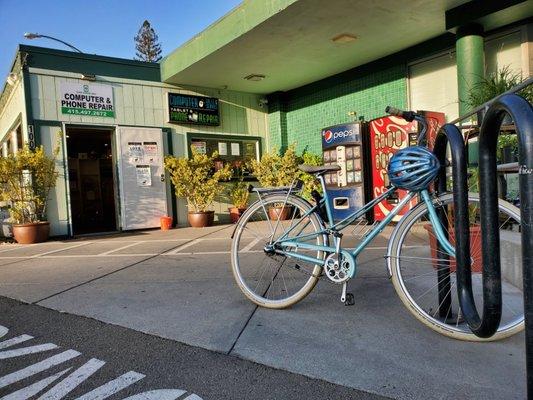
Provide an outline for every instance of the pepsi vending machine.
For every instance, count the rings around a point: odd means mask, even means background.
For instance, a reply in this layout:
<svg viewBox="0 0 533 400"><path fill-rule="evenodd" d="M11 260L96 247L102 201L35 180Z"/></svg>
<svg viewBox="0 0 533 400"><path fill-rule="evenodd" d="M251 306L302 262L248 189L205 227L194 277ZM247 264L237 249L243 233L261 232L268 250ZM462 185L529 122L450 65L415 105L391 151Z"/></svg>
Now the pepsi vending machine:
<svg viewBox="0 0 533 400"><path fill-rule="evenodd" d="M324 165L338 165L342 168L336 172L326 173L324 176L330 204L333 214L334 220L341 220L358 210L364 205L364 170L362 136L362 124L358 123L351 123L332 126L322 129L321 133L322 137L322 145Z"/></svg>

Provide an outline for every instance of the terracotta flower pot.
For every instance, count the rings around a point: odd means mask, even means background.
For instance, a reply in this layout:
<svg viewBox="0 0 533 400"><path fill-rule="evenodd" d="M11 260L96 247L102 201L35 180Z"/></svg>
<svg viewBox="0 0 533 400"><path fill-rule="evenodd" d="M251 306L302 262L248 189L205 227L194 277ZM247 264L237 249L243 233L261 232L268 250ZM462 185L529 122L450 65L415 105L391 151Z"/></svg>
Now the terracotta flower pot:
<svg viewBox="0 0 533 400"><path fill-rule="evenodd" d="M46 241L49 237L50 227L49 222L45 221L46 222L40 222L23 224L13 225L12 227L13 231L13 235L16 241L21 244L27 244L38 243Z"/></svg>
<svg viewBox="0 0 533 400"><path fill-rule="evenodd" d="M246 208L229 207L228 209L230 214L231 223L237 223L237 222L246 209Z"/></svg>
<svg viewBox="0 0 533 400"><path fill-rule="evenodd" d="M214 219L214 211L206 211L202 212L188 212L188 221L191 226L199 228L203 227L212 226Z"/></svg>
<svg viewBox="0 0 533 400"><path fill-rule="evenodd" d="M474 225L469 228L470 232L470 254L474 254L473 261L471 268L472 273L481 273L482 269L481 240L482 242L481 233L481 229L479 225ZM431 224L428 224L423 227L428 231L432 260L433 258L434 268L438 268L437 244L438 241L436 237ZM455 246L455 232L453 228L449 232L449 240L451 244ZM456 262L454 258L450 258L450 272L455 272L457 267Z"/></svg>
<svg viewBox="0 0 533 400"><path fill-rule="evenodd" d="M276 207L270 207L268 210L269 219L275 221L279 219L280 220L286 220L290 218L290 215L292 210L292 206L280 206Z"/></svg>

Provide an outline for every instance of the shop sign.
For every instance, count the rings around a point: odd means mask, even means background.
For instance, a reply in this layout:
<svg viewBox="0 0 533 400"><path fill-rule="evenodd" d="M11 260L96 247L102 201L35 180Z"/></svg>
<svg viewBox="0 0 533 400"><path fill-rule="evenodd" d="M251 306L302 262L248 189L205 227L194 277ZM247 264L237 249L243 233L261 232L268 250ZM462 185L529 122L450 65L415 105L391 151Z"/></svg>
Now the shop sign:
<svg viewBox="0 0 533 400"><path fill-rule="evenodd" d="M207 97L172 93L168 93L169 122L178 123L182 123L202 125L211 125L216 126L220 125L219 106L219 99Z"/></svg>
<svg viewBox="0 0 533 400"><path fill-rule="evenodd" d="M104 117L115 117L115 113L113 99L113 91L111 86L103 85L68 83L61 83L61 113L65 114L81 116Z"/></svg>

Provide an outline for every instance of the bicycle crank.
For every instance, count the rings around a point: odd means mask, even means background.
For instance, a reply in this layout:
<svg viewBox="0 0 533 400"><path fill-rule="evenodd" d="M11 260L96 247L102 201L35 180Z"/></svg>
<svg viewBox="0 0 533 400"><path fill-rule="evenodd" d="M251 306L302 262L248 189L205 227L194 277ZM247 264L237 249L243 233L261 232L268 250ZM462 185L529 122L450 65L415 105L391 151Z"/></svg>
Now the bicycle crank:
<svg viewBox="0 0 533 400"><path fill-rule="evenodd" d="M340 284L345 282L352 277L351 271L355 271L355 263L352 257L347 257L345 254L341 253L338 255L334 253L331 254L325 259L324 264L325 275L334 283Z"/></svg>

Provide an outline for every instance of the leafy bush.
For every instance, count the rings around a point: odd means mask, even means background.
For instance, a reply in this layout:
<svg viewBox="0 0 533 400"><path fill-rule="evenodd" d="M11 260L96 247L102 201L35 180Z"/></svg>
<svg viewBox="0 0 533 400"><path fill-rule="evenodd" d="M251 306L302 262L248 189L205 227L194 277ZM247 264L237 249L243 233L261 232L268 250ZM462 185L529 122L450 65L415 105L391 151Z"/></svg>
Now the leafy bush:
<svg viewBox="0 0 533 400"><path fill-rule="evenodd" d="M46 213L50 190L55 186L58 175L55 169L56 158L59 152L60 141L59 139L51 157L46 154L43 145L32 151L27 145L14 154L10 154L6 157L0 157L0 200L8 202L10 206L10 217L13 223L18 224L31 223L46 220Z"/></svg>
<svg viewBox="0 0 533 400"><path fill-rule="evenodd" d="M263 187L271 187L290 186L296 177L304 182L304 187L302 191L302 196L311 200L311 191L316 190L320 191L320 185L313 175L308 174L298 169L299 164L322 165L322 157L318 155L305 151L299 157L295 150L296 144L291 144L282 156L276 148L271 152L263 154L260 161L252 160L250 164L250 168L253 174Z"/></svg>
<svg viewBox="0 0 533 400"><path fill-rule="evenodd" d="M250 194L248 190L248 184L241 180L237 180L239 181L235 181L229 192L229 196L230 200L234 207L241 209L243 209L247 207Z"/></svg>
<svg viewBox="0 0 533 400"><path fill-rule="evenodd" d="M323 192L319 181L315 177L314 175L299 171L300 173L299 179L304 182L304 186L302 190L302 197L311 200L312 199L311 192L315 190L320 193ZM301 158L302 164L317 166L323 165L323 161L321 156L307 151L303 151Z"/></svg>
<svg viewBox="0 0 533 400"><path fill-rule="evenodd" d="M521 74L512 71L509 66L506 66L490 74L472 87L467 101L468 105L473 109L498 96L517 85L521 83L522 79ZM533 100L533 88L531 85L517 93L531 103Z"/></svg>
<svg viewBox="0 0 533 400"><path fill-rule="evenodd" d="M290 185L298 174L299 157L297 157L294 144L291 144L282 156L275 147L272 152L264 153L260 161L255 160L251 160L250 167L255 177L263 187L277 187Z"/></svg>
<svg viewBox="0 0 533 400"><path fill-rule="evenodd" d="M214 161L218 156L217 151L210 156L198 153L194 147L191 147L192 154L192 158L178 158L171 156L165 157L165 168L169 171L175 190L176 196L186 199L189 211L196 212L206 212L212 205L216 196L220 194L223 190L222 186L219 182L230 178L232 174L230 164L226 165L222 168L214 172Z"/></svg>

